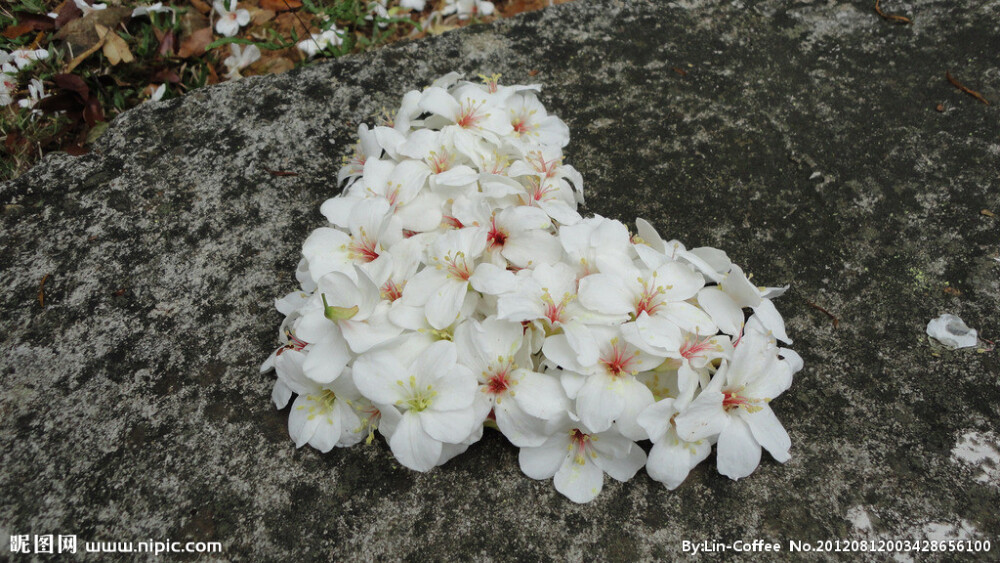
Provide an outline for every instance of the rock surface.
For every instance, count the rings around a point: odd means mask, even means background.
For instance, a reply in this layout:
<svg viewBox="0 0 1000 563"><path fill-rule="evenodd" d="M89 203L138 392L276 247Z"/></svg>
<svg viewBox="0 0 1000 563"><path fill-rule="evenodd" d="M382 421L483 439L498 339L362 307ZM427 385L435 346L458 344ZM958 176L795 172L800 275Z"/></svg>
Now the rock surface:
<svg viewBox="0 0 1000 563"><path fill-rule="evenodd" d="M51 156L24 176L0 187L0 286L0 540L11 534L76 534L82 541L221 541L225 560L453 559L602 560L674 559L684 541L787 540L990 538L992 560L1000 549L1000 367L998 352L946 351L928 343L923 328L940 313L956 313L988 339L1000 335L1000 219L980 212L1000 212L1000 112L949 86L944 71L1000 104L1000 1L990 0L962 8L947 0L913 0L882 8L912 17L913 25L895 25L875 15L870 2L584 1L274 76L199 90L181 99L145 105L120 116L87 157ZM772 405L793 438L792 460L781 466L767 456L753 476L733 483L704 463L673 493L641 474L626 485L609 480L596 502L580 507L518 471L516 450L491 433L458 459L426 475L399 468L383 443L329 453L295 449L286 432L286 417L268 401L273 375L259 375L258 366L277 344L273 298L292 290L300 243L322 221L318 204L338 190L333 178L358 126L411 90L453 69L469 74L502 72L506 83L543 82L543 102L570 125L573 138L565 153L587 180L588 211L630 222L639 215L690 246L720 246L764 284L793 286L777 303L806 365L792 388Z"/></svg>

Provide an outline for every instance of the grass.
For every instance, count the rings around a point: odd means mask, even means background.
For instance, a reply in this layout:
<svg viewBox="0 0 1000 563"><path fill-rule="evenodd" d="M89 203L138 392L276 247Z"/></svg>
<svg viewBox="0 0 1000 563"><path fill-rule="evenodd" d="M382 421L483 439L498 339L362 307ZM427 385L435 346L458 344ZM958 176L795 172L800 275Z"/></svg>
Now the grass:
<svg viewBox="0 0 1000 563"><path fill-rule="evenodd" d="M241 76L282 72L323 59L371 49L404 38L439 33L482 19L439 15L447 0L428 0L426 10L415 13L398 6L398 0L389 0L382 16L372 12L373 3L366 0L246 0L237 7L249 10L253 21L229 39L207 29L217 18L208 0L167 0L163 3L174 8L174 13L154 13L147 17L128 17L133 7L150 4L124 0L116 18L110 8L103 14L71 19L57 29L25 29L26 25L46 14L74 12L74 0L18 0L0 6L0 50L8 53L18 49L48 49L49 56L7 77L14 85L11 104L0 107L0 181L11 179L24 172L47 153L60 150L83 155L117 114L149 100L158 85L165 85L163 100L227 79L225 61L235 45L245 49L252 44L260 50L261 58L240 71ZM335 25L343 42L329 46L310 60L295 45ZM102 46L84 58L74 61L86 52L86 46L66 41L94 31L98 15L119 41L109 35ZM501 17L547 5L549 0L497 0L497 16ZM49 97L36 108L19 106L18 101L26 98L32 80L40 80ZM134 60L115 63L109 57L108 43L125 47ZM73 61L79 63L67 72Z"/></svg>

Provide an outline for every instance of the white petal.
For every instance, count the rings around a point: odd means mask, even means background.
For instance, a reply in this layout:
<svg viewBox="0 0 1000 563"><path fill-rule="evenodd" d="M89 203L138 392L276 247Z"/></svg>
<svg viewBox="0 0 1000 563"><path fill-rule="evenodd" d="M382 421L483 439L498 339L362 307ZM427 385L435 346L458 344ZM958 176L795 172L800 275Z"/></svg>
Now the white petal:
<svg viewBox="0 0 1000 563"><path fill-rule="evenodd" d="M637 418L637 423L646 430L651 440L655 443L659 442L671 427L670 418L678 412L674 406L674 399L670 398L666 398L649 406L641 412Z"/></svg>
<svg viewBox="0 0 1000 563"><path fill-rule="evenodd" d="M626 401L622 383L602 374L596 374L589 377L578 393L576 402L577 412L582 422L595 432L602 432L610 428L614 420L620 416L625 409Z"/></svg>
<svg viewBox="0 0 1000 563"><path fill-rule="evenodd" d="M707 456L711 449L706 442L705 447L696 450L702 459L692 455L691 450L684 442L667 439L666 441L655 444L650 452L646 467L647 472L651 478L662 483L670 490L677 488L687 477L691 469Z"/></svg>
<svg viewBox="0 0 1000 563"><path fill-rule="evenodd" d="M432 438L422 429L420 419L415 412L405 412L388 442L394 455L401 464L416 471L426 472L436 466L442 452L442 443Z"/></svg>
<svg viewBox="0 0 1000 563"><path fill-rule="evenodd" d="M583 458L583 464L577 463L574 456L566 456L560 468L554 476L554 485L557 490L575 503L586 503L591 501L599 494L603 487L603 472L591 459Z"/></svg>
<svg viewBox="0 0 1000 563"><path fill-rule="evenodd" d="M776 461L783 463L790 459L789 450L791 446L790 438L771 408L764 404L761 410L751 413L745 411L741 409L740 416L748 425L756 441L768 451Z"/></svg>
<svg viewBox="0 0 1000 563"><path fill-rule="evenodd" d="M620 277L608 274L593 274L580 280L578 297L583 306L598 312L606 314L625 314L634 312L635 308L634 297Z"/></svg>
<svg viewBox="0 0 1000 563"><path fill-rule="evenodd" d="M568 409L568 401L559 380L552 376L524 370L517 370L523 374L515 387L515 399L524 412L532 416L547 420L554 419Z"/></svg>
<svg viewBox="0 0 1000 563"><path fill-rule="evenodd" d="M750 475L759 464L761 455L761 448L754 438L747 424L738 417L732 417L732 422L720 433L717 445L717 468L721 474L736 480Z"/></svg>
<svg viewBox="0 0 1000 563"><path fill-rule="evenodd" d="M418 413L423 430L430 436L436 440L443 442L455 444L460 443L470 435L475 428L474 410L470 407L458 410L440 411L430 408Z"/></svg>
<svg viewBox="0 0 1000 563"><path fill-rule="evenodd" d="M694 441L713 436L719 433L730 424L729 417L723 409L723 401L724 397L721 392L705 389L675 419L678 436L687 441Z"/></svg>
<svg viewBox="0 0 1000 563"><path fill-rule="evenodd" d="M762 299L760 304L753 308L755 314L762 325L772 333L775 338L790 345L793 341L787 336L784 321L771 300L769 299Z"/></svg>
<svg viewBox="0 0 1000 563"><path fill-rule="evenodd" d="M745 318L742 310L729 295L715 287L705 287L698 294L698 302L702 309L708 314L723 333L734 336L740 332Z"/></svg>
<svg viewBox="0 0 1000 563"><path fill-rule="evenodd" d="M357 358L353 365L353 375L355 384L362 395L374 403L392 405L404 398L403 387L398 382L408 379L407 370L391 353L383 351L366 353Z"/></svg>
<svg viewBox="0 0 1000 563"><path fill-rule="evenodd" d="M309 413L310 401L303 396L298 396L293 404L289 416L288 427L290 436L295 442L297 448L301 448L311 439L320 420Z"/></svg>
<svg viewBox="0 0 1000 563"><path fill-rule="evenodd" d="M351 359L351 355L346 342L338 331L321 342L314 344L303 364L303 370L306 376L319 383L328 383L334 381L341 373Z"/></svg>
<svg viewBox="0 0 1000 563"><path fill-rule="evenodd" d="M644 451L637 445L633 445L626 456L618 457L612 457L598 456L595 460L596 464L605 472L614 479L624 482L632 478L643 466L646 463L647 457Z"/></svg>
<svg viewBox="0 0 1000 563"><path fill-rule="evenodd" d="M519 465L526 476L535 479L547 479L554 476L567 456L567 449L568 440L553 437L541 447L525 447L520 449L519 456Z"/></svg>

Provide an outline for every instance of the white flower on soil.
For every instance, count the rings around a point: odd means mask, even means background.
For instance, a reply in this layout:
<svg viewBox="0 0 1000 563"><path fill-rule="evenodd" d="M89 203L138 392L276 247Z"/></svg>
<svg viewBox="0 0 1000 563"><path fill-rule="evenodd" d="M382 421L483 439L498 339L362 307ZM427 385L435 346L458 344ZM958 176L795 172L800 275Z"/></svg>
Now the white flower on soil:
<svg viewBox="0 0 1000 563"><path fill-rule="evenodd" d="M477 387L476 379L466 366L456 363L457 355L454 343L447 341L438 341L429 347L409 365L404 365L389 351L370 352L359 357L354 364L355 381L360 392L377 406L385 420L390 409L395 409L398 415L389 442L392 452L402 465L418 471L428 471L440 463L444 444L461 444L479 425L473 407Z"/></svg>
<svg viewBox="0 0 1000 563"><path fill-rule="evenodd" d="M629 481L646 462L646 454L637 444L613 431L596 433L579 423L564 425L540 446L520 448L519 463L522 470L527 476L536 479L554 478L554 485L557 490L575 503L587 503L594 499L603 488L604 472L619 481Z"/></svg>

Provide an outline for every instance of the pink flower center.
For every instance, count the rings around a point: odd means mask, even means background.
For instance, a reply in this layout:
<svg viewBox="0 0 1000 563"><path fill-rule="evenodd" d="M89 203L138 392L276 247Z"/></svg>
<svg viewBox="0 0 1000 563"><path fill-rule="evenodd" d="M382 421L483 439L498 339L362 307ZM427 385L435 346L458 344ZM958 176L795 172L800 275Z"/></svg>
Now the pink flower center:
<svg viewBox="0 0 1000 563"><path fill-rule="evenodd" d="M696 357L702 357L706 351L711 349L716 345L707 338L699 342L696 338L685 342L680 348L680 352L683 358L690 360Z"/></svg>
<svg viewBox="0 0 1000 563"><path fill-rule="evenodd" d="M450 170L453 159L449 152L443 149L442 148L441 154L431 150L428 160L429 160L429 164L434 173L437 174Z"/></svg>
<svg viewBox="0 0 1000 563"><path fill-rule="evenodd" d="M629 354L627 345L622 345L615 339L611 341L612 347L609 353L601 357L600 361L606 368L609 374L615 377L637 373L633 364L637 359L638 351Z"/></svg>
<svg viewBox="0 0 1000 563"><path fill-rule="evenodd" d="M495 216L491 218L491 227L488 233L487 238L489 247L491 250L502 249L507 240L508 236L507 233L496 225L496 219Z"/></svg>
<svg viewBox="0 0 1000 563"><path fill-rule="evenodd" d="M661 307L663 303L660 297L662 292L660 287L652 287L647 283L643 281L643 290L642 295L635 301L635 316L637 317L643 312L651 316L655 314L657 310Z"/></svg>
<svg viewBox="0 0 1000 563"><path fill-rule="evenodd" d="M728 412L738 408L742 408L748 412L753 413L759 411L763 408L760 404L765 400L747 397L741 394L743 387L733 390L723 391L723 409Z"/></svg>
<svg viewBox="0 0 1000 563"><path fill-rule="evenodd" d="M398 299L402 296L402 288L393 281L391 279L381 287L381 296L383 300L394 301Z"/></svg>
<svg viewBox="0 0 1000 563"><path fill-rule="evenodd" d="M529 154L526 160L532 165L537 172L545 174L547 178L555 177L555 169L559 164L560 158L554 158L548 161L545 160L541 152L536 151Z"/></svg>
<svg viewBox="0 0 1000 563"><path fill-rule="evenodd" d="M446 255L443 261L449 277L462 281L468 281L472 274L472 267L467 263L463 252L458 252L453 258L450 254Z"/></svg>
<svg viewBox="0 0 1000 563"><path fill-rule="evenodd" d="M377 250L377 242L369 238L362 229L361 234L357 237L352 237L352 242L348 248L351 258L355 260L359 260L363 262L371 262L375 260L380 256Z"/></svg>
<svg viewBox="0 0 1000 563"><path fill-rule="evenodd" d="M485 105L485 101L482 101L477 104L471 100L461 103L461 111L456 123L461 127L466 128L477 128L479 122L489 115L487 114L481 114L480 111L483 105Z"/></svg>
<svg viewBox="0 0 1000 563"><path fill-rule="evenodd" d="M596 438L577 429L570 430L570 450L576 450L574 461L579 465L583 465L588 457L596 457L596 452L591 451L592 447L591 442Z"/></svg>
<svg viewBox="0 0 1000 563"><path fill-rule="evenodd" d="M514 130L518 135L522 135L530 132L531 128L526 119L521 118L519 117L512 121L512 126Z"/></svg>
<svg viewBox="0 0 1000 563"><path fill-rule="evenodd" d="M458 219L452 216L444 215L442 221L443 224L452 227L460 229L464 227L464 224Z"/></svg>

